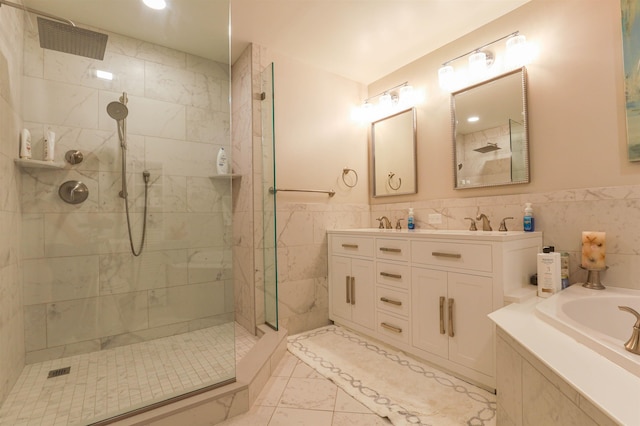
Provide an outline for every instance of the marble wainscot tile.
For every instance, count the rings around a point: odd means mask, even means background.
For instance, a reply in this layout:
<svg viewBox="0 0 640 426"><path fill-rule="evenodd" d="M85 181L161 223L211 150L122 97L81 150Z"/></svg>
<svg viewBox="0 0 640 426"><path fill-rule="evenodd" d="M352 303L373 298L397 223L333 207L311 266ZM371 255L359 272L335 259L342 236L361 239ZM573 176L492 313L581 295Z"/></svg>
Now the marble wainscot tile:
<svg viewBox="0 0 640 426"><path fill-rule="evenodd" d="M101 255L99 259L100 279L100 295L122 293L187 284L188 280L187 261L187 250L168 250L166 251L146 251L143 256L135 257L128 253Z"/></svg>
<svg viewBox="0 0 640 426"><path fill-rule="evenodd" d="M26 305L46 303L98 296L98 278L99 274L98 261L98 256L75 256L73 257L63 257L28 260L23 263L23 286L24 300Z"/></svg>
<svg viewBox="0 0 640 426"><path fill-rule="evenodd" d="M129 331L134 331L148 327L147 308L147 292L136 292L119 295L111 295L54 303L47 305L47 338L48 346L57 346L85 341L111 335L119 334Z"/></svg>
<svg viewBox="0 0 640 426"><path fill-rule="evenodd" d="M44 349L47 347L46 334L46 304L40 304L36 305L32 305L24 306L24 322L25 350L28 352Z"/></svg>
<svg viewBox="0 0 640 426"><path fill-rule="evenodd" d="M86 88L71 84L56 82L28 77L24 77L23 86L23 95L25 99L31 99L30 107L25 109L23 118L26 121L47 123L87 128L98 128L98 116L99 98L97 89Z"/></svg>
<svg viewBox="0 0 640 426"><path fill-rule="evenodd" d="M327 272L327 244L312 244L311 245L284 247L278 249L278 259L284 261L278 263L284 265L284 280L297 280L309 278L326 276Z"/></svg>
<svg viewBox="0 0 640 426"><path fill-rule="evenodd" d="M225 313L224 282L205 283L151 290L149 294L149 326L154 327L221 314Z"/></svg>
<svg viewBox="0 0 640 426"><path fill-rule="evenodd" d="M306 245L314 243L313 213L305 211L278 211L277 224L278 246L282 247Z"/></svg>
<svg viewBox="0 0 640 426"><path fill-rule="evenodd" d="M128 96L128 106L127 128L128 134L134 134L146 136L153 136L171 139L184 140L186 135L185 106L134 96ZM99 129L104 130L114 129L114 120L106 114L106 108L110 102L118 100L122 93L115 92L99 91L99 111L105 111L99 114Z"/></svg>

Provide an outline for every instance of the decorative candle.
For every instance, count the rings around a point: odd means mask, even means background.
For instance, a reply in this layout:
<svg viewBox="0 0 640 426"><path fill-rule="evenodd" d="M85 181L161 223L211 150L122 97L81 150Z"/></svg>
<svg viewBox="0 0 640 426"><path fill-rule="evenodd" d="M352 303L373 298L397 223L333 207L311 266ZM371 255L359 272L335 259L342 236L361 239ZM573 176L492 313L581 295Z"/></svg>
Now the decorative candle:
<svg viewBox="0 0 640 426"><path fill-rule="evenodd" d="M596 270L605 268L606 232L584 231L582 234L582 252L581 265L586 269Z"/></svg>

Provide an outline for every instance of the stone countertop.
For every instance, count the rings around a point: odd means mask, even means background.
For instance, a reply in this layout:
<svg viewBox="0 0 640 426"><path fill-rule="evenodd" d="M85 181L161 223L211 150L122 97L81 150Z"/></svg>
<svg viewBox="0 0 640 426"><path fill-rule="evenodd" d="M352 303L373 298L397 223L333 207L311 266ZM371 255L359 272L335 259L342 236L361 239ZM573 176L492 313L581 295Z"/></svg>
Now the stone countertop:
<svg viewBox="0 0 640 426"><path fill-rule="evenodd" d="M568 336L536 316L535 311L536 305L547 299L535 297L524 302L511 304L488 315L497 325L589 400L612 418L625 425L640 425L640 378Z"/></svg>
<svg viewBox="0 0 640 426"><path fill-rule="evenodd" d="M509 241L520 240L530 238L541 238L543 232L505 231L485 231L451 230L419 229L410 230L402 229L355 228L357 229L328 229L327 232L331 234L360 234L364 236L393 237L429 238L436 239L482 241Z"/></svg>

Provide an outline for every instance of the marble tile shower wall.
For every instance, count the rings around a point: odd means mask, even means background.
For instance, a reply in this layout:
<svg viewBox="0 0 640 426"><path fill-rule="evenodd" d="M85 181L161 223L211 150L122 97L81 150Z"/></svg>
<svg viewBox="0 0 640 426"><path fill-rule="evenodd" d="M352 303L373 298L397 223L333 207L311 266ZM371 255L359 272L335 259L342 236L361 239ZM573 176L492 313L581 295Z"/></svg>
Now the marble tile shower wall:
<svg viewBox="0 0 640 426"><path fill-rule="evenodd" d="M20 172L12 160L16 157L18 138L22 124L21 114L22 106L21 84L22 74L23 26L22 11L5 6L0 13L0 189L0 279L0 406L2 404L23 369L25 356L24 352L22 296L20 269Z"/></svg>
<svg viewBox="0 0 640 426"><path fill-rule="evenodd" d="M523 230L522 219L525 201L533 203L536 231L543 231L543 244L555 246L556 251L570 252L570 279L571 283L584 282L587 273L579 268L581 255L581 231L605 231L607 235L607 271L602 274L604 285L640 289L640 228L637 223L640 216L640 185L629 186L609 187L563 190L541 193L488 197L447 199L420 202L378 205L371 206L371 224L377 223L374 219L384 213L391 218L406 217L409 206L414 207L417 227L423 229L469 229L469 222L463 218L475 216L478 208L490 218L493 229L497 231L501 218L512 216L516 219L506 221L509 230ZM442 224L429 224L429 214L442 214Z"/></svg>
<svg viewBox="0 0 640 426"><path fill-rule="evenodd" d="M25 22L23 117L32 134L34 158L42 158L43 135L48 127L57 134L56 161L63 161L66 150L79 149L84 153L84 162L58 170L24 169L22 186L25 338L28 363L102 349L191 330L233 319L233 286L231 274L231 181L214 179L216 154L220 146L229 147L229 66L116 34L110 34L104 62L40 49L35 22ZM137 245L141 236L144 193L141 171L147 169L151 173L147 235L144 254L136 258L130 253L123 199L118 196L121 186L119 144L115 121L106 114L106 104L119 98L125 90L128 94L128 179L134 239ZM58 186L66 180L82 180L91 191L87 201L78 205L65 204L57 195ZM113 82L95 78L97 68L115 73Z"/></svg>

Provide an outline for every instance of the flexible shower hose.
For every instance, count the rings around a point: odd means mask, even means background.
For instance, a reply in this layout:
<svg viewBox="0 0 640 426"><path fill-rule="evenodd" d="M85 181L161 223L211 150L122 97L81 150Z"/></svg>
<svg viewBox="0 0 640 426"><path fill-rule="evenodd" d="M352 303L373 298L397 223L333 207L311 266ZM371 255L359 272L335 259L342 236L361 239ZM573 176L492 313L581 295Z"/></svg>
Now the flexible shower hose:
<svg viewBox="0 0 640 426"><path fill-rule="evenodd" d="M142 252L145 240L146 234L147 210L148 189L148 185L150 174L147 170L143 171L143 177L145 186L144 197L144 211L143 222L142 237L137 252L134 246L131 228L127 189L126 166L126 147L122 145L122 173L123 189L120 195L125 201L125 205L127 224L128 233L131 251L134 256L139 256Z"/></svg>

